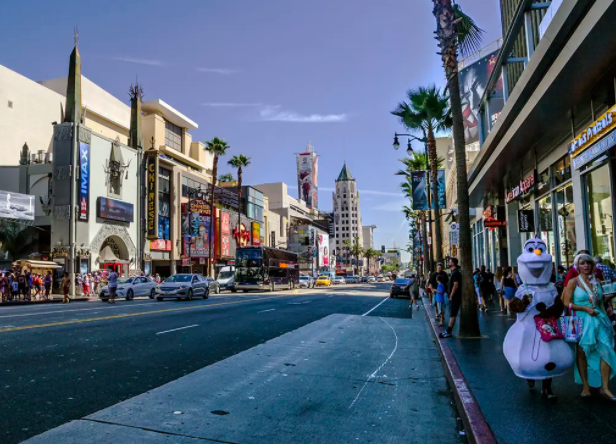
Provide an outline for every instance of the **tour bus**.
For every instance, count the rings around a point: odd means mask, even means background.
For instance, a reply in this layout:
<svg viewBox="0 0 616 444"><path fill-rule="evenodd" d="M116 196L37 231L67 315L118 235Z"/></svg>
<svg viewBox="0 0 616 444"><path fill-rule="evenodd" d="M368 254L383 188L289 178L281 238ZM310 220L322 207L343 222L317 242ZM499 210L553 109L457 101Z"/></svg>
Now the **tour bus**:
<svg viewBox="0 0 616 444"><path fill-rule="evenodd" d="M299 284L299 269L298 254L293 252L264 246L249 246L236 248L235 273L235 289L244 291L253 290L258 290L295 289Z"/></svg>

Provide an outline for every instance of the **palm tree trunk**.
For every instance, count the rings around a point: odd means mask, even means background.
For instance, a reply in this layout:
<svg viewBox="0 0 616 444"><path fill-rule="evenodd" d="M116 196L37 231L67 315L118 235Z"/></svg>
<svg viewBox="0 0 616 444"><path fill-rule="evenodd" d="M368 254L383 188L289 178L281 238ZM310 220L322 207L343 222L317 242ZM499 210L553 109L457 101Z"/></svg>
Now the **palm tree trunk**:
<svg viewBox="0 0 616 444"><path fill-rule="evenodd" d="M238 169L238 221L237 226L238 232L239 234L241 222L242 199L241 201L242 185L242 169L240 166ZM239 247L241 238L238 236L236 239L236 247Z"/></svg>
<svg viewBox="0 0 616 444"><path fill-rule="evenodd" d="M472 277L472 239L470 223L469 192L467 174L465 142L463 123L462 108L458 75L457 44L457 36L454 23L455 17L451 0L434 0L434 12L436 18L437 26L436 32L449 89L453 124L453 132L456 161L459 240L462 275L462 302L459 331L459 335L463 337L480 337L480 330L477 313L477 302Z"/></svg>
<svg viewBox="0 0 616 444"><path fill-rule="evenodd" d="M432 200L434 204L434 230L435 262L442 262L442 234L440 222L439 196L437 154L436 140L432 128L428 128L428 149L430 161L432 179L431 183L432 189Z"/></svg>
<svg viewBox="0 0 616 444"><path fill-rule="evenodd" d="M214 217L214 192L215 188L218 169L218 154L214 153L213 164L213 172L212 185L211 192L209 198L209 204L211 213L210 220L209 237L208 235L209 243L208 268L207 275L211 276L213 260L213 247L214 243L212 233L213 235Z"/></svg>
<svg viewBox="0 0 616 444"><path fill-rule="evenodd" d="M426 215L422 213L422 220L423 226L422 230L423 234L423 249L424 261L423 259L424 270L426 277L429 278L429 254L428 243L427 228L427 224Z"/></svg>

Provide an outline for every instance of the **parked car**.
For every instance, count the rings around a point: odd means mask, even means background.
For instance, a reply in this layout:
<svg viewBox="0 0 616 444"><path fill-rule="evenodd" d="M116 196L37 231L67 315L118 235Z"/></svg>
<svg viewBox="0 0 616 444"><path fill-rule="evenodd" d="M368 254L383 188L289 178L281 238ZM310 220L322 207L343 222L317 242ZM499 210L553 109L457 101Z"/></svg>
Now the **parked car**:
<svg viewBox="0 0 616 444"><path fill-rule="evenodd" d="M332 284L332 278L331 280L330 276L325 275L322 275L320 276L319 276L315 284L315 288L317 286L331 286Z"/></svg>
<svg viewBox="0 0 616 444"><path fill-rule="evenodd" d="M118 278L118 285L116 295L117 298L124 298L127 300L131 300L137 296L148 296L152 299L155 295L156 283L147 277L131 277L127 278ZM102 286L99 291L99 297L103 302L107 302L109 298L108 286Z"/></svg>
<svg viewBox="0 0 616 444"><path fill-rule="evenodd" d="M299 288L313 288L315 285L315 281L313 277L311 276L300 276L299 284Z"/></svg>
<svg viewBox="0 0 616 444"><path fill-rule="evenodd" d="M369 276L368 278L368 282L370 283L374 283L377 282L377 278L374 276Z"/></svg>
<svg viewBox="0 0 616 444"><path fill-rule="evenodd" d="M386 277L382 275L379 275L376 280L378 281L376 282L384 282L386 281Z"/></svg>
<svg viewBox="0 0 616 444"><path fill-rule="evenodd" d="M370 282L369 281L369 277L371 276L364 276L361 278L361 282L364 283Z"/></svg>
<svg viewBox="0 0 616 444"><path fill-rule="evenodd" d="M341 276L338 276L334 278L333 284L336 285L342 285L346 284L346 282L345 278Z"/></svg>
<svg viewBox="0 0 616 444"><path fill-rule="evenodd" d="M401 278L395 280L392 285L390 291L390 298L396 298L399 296L406 296L410 298L410 287L411 281L408 279Z"/></svg>
<svg viewBox="0 0 616 444"><path fill-rule="evenodd" d="M221 269L216 280L219 286L219 291L229 290L234 293L238 290L235 289L235 279L234 281L235 267L233 266L226 266L221 268Z"/></svg>
<svg viewBox="0 0 616 444"><path fill-rule="evenodd" d="M176 274L171 276L156 287L156 298L159 302L166 298L170 298L192 300L194 296L199 296L205 299L209 298L209 285L208 278L197 274Z"/></svg>
<svg viewBox="0 0 616 444"><path fill-rule="evenodd" d="M348 284L356 283L360 283L361 282L361 278L358 276L347 276L345 279Z"/></svg>

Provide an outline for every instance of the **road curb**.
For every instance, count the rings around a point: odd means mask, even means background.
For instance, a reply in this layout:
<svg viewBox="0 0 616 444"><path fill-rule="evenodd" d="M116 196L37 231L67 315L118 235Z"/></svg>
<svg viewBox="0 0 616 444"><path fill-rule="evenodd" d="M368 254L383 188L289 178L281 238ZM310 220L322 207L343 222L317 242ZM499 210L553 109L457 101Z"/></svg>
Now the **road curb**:
<svg viewBox="0 0 616 444"><path fill-rule="evenodd" d="M432 332L439 352L446 377L453 391L455 401L462 421L464 425L466 436L469 442L475 444L497 444L497 441L478 404L463 374L453 353L447 344L447 339L439 338L440 329L437 325L432 307L427 303L425 298L422 297L425 315L430 323Z"/></svg>

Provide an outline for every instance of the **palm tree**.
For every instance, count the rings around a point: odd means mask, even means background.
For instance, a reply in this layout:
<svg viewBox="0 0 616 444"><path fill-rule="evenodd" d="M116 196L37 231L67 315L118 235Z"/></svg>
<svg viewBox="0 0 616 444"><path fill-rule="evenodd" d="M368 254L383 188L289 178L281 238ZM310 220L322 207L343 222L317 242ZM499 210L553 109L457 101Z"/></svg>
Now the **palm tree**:
<svg viewBox="0 0 616 444"><path fill-rule="evenodd" d="M355 236L354 241L352 247L351 245L350 253L356 260L356 275L359 275L359 257L363 255L364 251L363 247L359 244L359 236Z"/></svg>
<svg viewBox="0 0 616 444"><path fill-rule="evenodd" d="M461 100L458 73L458 50L464 56L475 52L480 46L483 32L471 18L462 12L459 5L454 5L451 0L433 0L434 7L433 12L437 23L436 35L450 95L456 165L459 236L459 241L462 271L462 306L459 332L460 336L475 337L480 335L475 296L471 274L472 270L472 238L469 213L470 209L466 162L465 142Z"/></svg>
<svg viewBox="0 0 616 444"><path fill-rule="evenodd" d="M231 173L227 173L219 176L218 181L223 183L227 183L235 181L235 180L232 174Z"/></svg>
<svg viewBox="0 0 616 444"><path fill-rule="evenodd" d="M25 226L22 224L8 220L0 220L0 249L8 254L9 258L14 261L20 259L31 251L33 246L36 242L35 234L36 230L34 227Z"/></svg>
<svg viewBox="0 0 616 444"><path fill-rule="evenodd" d="M349 265L345 263L349 260L348 259L349 253L351 249L351 241L350 239L346 239L342 241L342 245L341 250L346 253L343 255L342 255L345 259L345 261L344 259L345 265Z"/></svg>
<svg viewBox="0 0 616 444"><path fill-rule="evenodd" d="M241 154L232 157L228 162L229 165L237 169L238 185L238 230L241 222L241 206L242 178L242 168L247 166L251 164L251 159ZM239 238L237 238L236 241L239 247Z"/></svg>
<svg viewBox="0 0 616 444"><path fill-rule="evenodd" d="M371 259L378 257L380 254L380 252L372 248L368 248L364 253L365 258L366 256L367 262L368 276L370 273L370 263Z"/></svg>
<svg viewBox="0 0 616 444"><path fill-rule="evenodd" d="M438 171L435 133L448 130L452 126L448 99L436 86L432 85L428 87L420 87L416 89L410 89L407 93L408 102L400 102L392 114L399 118L401 123L412 132L421 132L427 144L431 170L432 202L434 210L435 220L434 227L436 254L437 261L442 261L442 241L438 193L439 189L438 182Z"/></svg>
<svg viewBox="0 0 616 444"><path fill-rule="evenodd" d="M213 214L214 202L214 188L216 184L216 180L218 171L218 160L220 156L224 156L227 150L231 148L224 139L215 137L210 141L206 141L205 144L206 145L205 150L213 154L213 163L212 186L211 191L209 194L209 202L210 208ZM212 241L213 217L211 224L210 222L209 243L208 275L211 271L212 257L212 251L214 243Z"/></svg>

